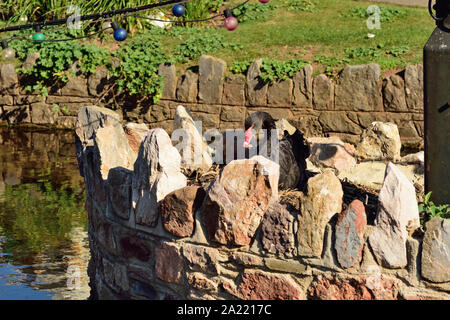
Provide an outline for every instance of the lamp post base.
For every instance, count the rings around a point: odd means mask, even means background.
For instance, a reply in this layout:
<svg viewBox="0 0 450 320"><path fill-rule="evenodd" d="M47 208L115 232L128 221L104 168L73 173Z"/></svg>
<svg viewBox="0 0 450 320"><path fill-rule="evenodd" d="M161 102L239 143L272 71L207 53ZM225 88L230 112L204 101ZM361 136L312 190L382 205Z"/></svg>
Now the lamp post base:
<svg viewBox="0 0 450 320"><path fill-rule="evenodd" d="M425 188L426 192L432 191L432 198L434 203L439 205L450 203L450 89L450 33L436 27L424 48L424 91L425 147Z"/></svg>

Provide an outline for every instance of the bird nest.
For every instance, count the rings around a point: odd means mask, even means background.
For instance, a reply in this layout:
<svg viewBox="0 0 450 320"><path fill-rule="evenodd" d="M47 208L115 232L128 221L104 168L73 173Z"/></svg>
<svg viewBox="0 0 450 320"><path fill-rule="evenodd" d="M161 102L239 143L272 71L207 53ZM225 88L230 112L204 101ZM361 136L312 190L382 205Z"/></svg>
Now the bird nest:
<svg viewBox="0 0 450 320"><path fill-rule="evenodd" d="M190 185L203 186L205 190L206 187L212 180L217 178L219 174L220 170L220 165L213 164L210 169L206 171L200 168L196 169L192 169L187 167L181 167L182 172L187 178L187 185L190 186Z"/></svg>
<svg viewBox="0 0 450 320"><path fill-rule="evenodd" d="M341 181L344 195L343 198L343 210L354 200L358 199L364 203L369 224L373 224L378 208L378 190L372 189L365 186L356 185L346 180ZM192 185L201 186L206 190L212 180L215 180L219 175L221 167L220 165L214 164L209 170L193 169L186 167L181 168L182 173L187 177L187 185ZM301 190L295 189L280 189L278 193L279 195L279 202L282 203L288 204L297 211L300 211L301 207L301 195L306 194L306 187ZM308 179L317 173L306 171L306 175ZM305 186L307 182L306 178Z"/></svg>

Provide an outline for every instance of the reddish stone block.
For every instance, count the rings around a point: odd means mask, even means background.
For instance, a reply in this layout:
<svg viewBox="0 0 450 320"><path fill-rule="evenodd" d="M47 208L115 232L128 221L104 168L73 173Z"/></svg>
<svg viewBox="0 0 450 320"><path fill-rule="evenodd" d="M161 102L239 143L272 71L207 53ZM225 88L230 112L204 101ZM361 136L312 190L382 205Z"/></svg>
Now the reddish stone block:
<svg viewBox="0 0 450 320"><path fill-rule="evenodd" d="M242 299L249 300L304 300L304 294L302 289L289 275L285 275L262 272L263 271L253 271L247 270L243 273L241 283L236 287L232 284L228 282L223 282L224 289L234 295Z"/></svg>
<svg viewBox="0 0 450 320"><path fill-rule="evenodd" d="M196 186L188 186L169 193L162 201L160 205L160 213L164 229L176 236L181 237L187 237L191 236L194 230L194 213L201 205L205 196L205 192L202 187Z"/></svg>
<svg viewBox="0 0 450 320"><path fill-rule="evenodd" d="M337 254L337 258L341 266L345 268L353 266L360 261L364 242L363 236L367 221L364 204L359 200L355 200L350 203L348 208L339 214L336 226L336 236L335 247Z"/></svg>
<svg viewBox="0 0 450 320"><path fill-rule="evenodd" d="M203 217L206 229L210 239L223 244L244 245L248 245L251 241L271 200L278 198L278 187L279 168L277 164L261 156L257 156L247 160L234 160L224 167L219 177L209 189L207 197L203 206Z"/></svg>
<svg viewBox="0 0 450 320"><path fill-rule="evenodd" d="M314 299L329 300L393 300L397 299L400 281L396 279L386 278L380 274L368 277L341 279L335 278L319 278L313 282L308 291L309 296ZM375 277L378 279L371 279Z"/></svg>
<svg viewBox="0 0 450 320"><path fill-rule="evenodd" d="M167 282L174 283L182 283L182 276L183 266L182 259L180 255L180 250L172 244L162 243L162 245L156 250L155 255L155 262L156 260L155 268L156 276L160 279Z"/></svg>

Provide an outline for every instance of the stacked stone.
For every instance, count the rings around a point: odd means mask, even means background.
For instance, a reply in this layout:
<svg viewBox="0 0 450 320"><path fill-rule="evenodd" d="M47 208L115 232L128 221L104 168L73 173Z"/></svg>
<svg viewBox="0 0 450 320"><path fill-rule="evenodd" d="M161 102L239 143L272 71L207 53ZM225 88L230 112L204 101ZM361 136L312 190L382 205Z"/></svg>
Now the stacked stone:
<svg viewBox="0 0 450 320"><path fill-rule="evenodd" d="M197 119L201 120L204 129L216 128L220 129L241 128L247 114L257 111L267 111L276 119L285 118L308 137L324 135L338 136L346 142L356 143L360 135L373 121L392 122L398 126L403 145L419 145L423 139L423 69L421 65L409 65L401 72L382 79L380 67L376 64L346 66L336 78L330 78L323 74L313 76L313 68L308 64L289 79L266 84L259 77L262 59L255 60L250 66L246 75L230 75L224 61L204 54L200 59L198 73L188 70L178 75L174 65L161 64L157 73L165 79L160 103L154 104L152 98L139 99L115 92L107 68L102 66L89 76L82 75L75 64L72 68L78 73L66 83L56 83L48 89L48 98L25 92L26 79L19 79L12 64L0 65L0 101L2 121L10 123L24 123L73 128L78 110L85 105L115 106L121 109L125 121L144 122L152 128L162 128L170 132L172 128L176 107L181 103L187 107ZM24 66L31 67L38 57L31 54Z"/></svg>
<svg viewBox="0 0 450 320"><path fill-rule="evenodd" d="M334 168L329 167L309 179L306 193L299 192L299 210L280 200L278 189L279 165L262 157L231 161L207 187L186 186L186 179L180 172L181 158L164 129L149 129L146 134L131 131L137 126L127 125L126 135L117 115L105 109L88 107L81 110L77 122L77 155L87 188L86 209L89 215L89 234L92 257L89 268L94 297L102 299L388 299L450 299L449 263L450 241L448 220L434 218L427 223L424 237L418 236L418 212L414 186L393 163L388 162L379 198L379 208L374 223L369 225L364 203L356 199L343 208L343 188ZM138 152L129 145L138 141L141 136Z"/></svg>

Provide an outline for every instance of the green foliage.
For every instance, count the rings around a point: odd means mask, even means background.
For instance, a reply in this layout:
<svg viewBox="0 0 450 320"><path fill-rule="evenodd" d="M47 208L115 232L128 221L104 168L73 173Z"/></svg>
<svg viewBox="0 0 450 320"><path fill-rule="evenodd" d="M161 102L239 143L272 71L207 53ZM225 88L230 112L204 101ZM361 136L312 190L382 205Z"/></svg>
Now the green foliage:
<svg viewBox="0 0 450 320"><path fill-rule="evenodd" d="M70 68L76 61L80 61L78 65L83 73L89 74L93 72L97 66L107 63L109 56L109 51L107 50L86 42L81 43L77 41L53 42L36 43L34 42L21 40L11 42L10 46L15 50L18 58L23 61L33 52L39 52L40 57L31 69L20 69L18 71L24 74L30 75L37 79L35 85L27 85L26 90L33 92L38 92L45 96L47 94L45 86L50 83L54 82L55 78L64 82L68 82L68 76L73 76L74 72ZM67 34L60 32L48 33L48 39L54 39L58 37L68 37Z"/></svg>
<svg viewBox="0 0 450 320"><path fill-rule="evenodd" d="M67 106L59 106L58 104L54 103L52 105L52 115L54 116L59 113L61 113L66 116L70 116L72 115L69 110Z"/></svg>
<svg viewBox="0 0 450 320"><path fill-rule="evenodd" d="M210 10L214 12L218 12L219 9L223 6L224 6L225 0L211 0L207 2Z"/></svg>
<svg viewBox="0 0 450 320"><path fill-rule="evenodd" d="M195 20L204 19L208 17L209 17L209 13L210 7L209 1L205 0L192 0L186 3L185 4L185 14L183 15L183 19L186 20ZM189 23L189 25L195 25L204 24L200 22L198 23Z"/></svg>
<svg viewBox="0 0 450 320"><path fill-rule="evenodd" d="M186 62L190 59L196 58L206 52L212 52L224 48L224 38L222 35L206 34L204 35L200 34L189 38L183 42L174 49L174 53L178 60L182 62Z"/></svg>
<svg viewBox="0 0 450 320"><path fill-rule="evenodd" d="M70 116L71 115L70 111L69 111L67 106L63 106L58 109L62 112L62 114L66 116Z"/></svg>
<svg viewBox="0 0 450 320"><path fill-rule="evenodd" d="M227 48L234 51L243 48L239 45L227 42L223 34L216 30L193 28L175 27L169 30L156 28L138 33L121 45L119 49L112 53L108 49L86 42L77 41L36 43L27 41L13 41L11 45L16 51L19 60L24 61L32 52L40 52L40 57L32 68L26 70L20 67L19 72L32 76L35 82L26 86L26 90L47 96L47 86L53 85L57 79L63 82L67 82L70 76L75 76L72 66L76 63L82 73L88 75L94 72L99 65L106 65L109 69L112 76L116 78L117 89L131 95L152 96L156 104L159 100L162 90L163 80L158 74L159 65L163 63L186 63L206 53L211 53L221 49ZM164 46L162 40L168 38L177 41L184 39L179 44L173 47ZM68 37L68 35L61 32L50 33L48 39L54 39L60 37ZM112 57L118 59L119 63L112 64Z"/></svg>
<svg viewBox="0 0 450 320"><path fill-rule="evenodd" d="M318 11L316 5L313 1L307 0L290 0L285 2L286 6L289 11L299 11L310 12L314 12Z"/></svg>
<svg viewBox="0 0 450 320"><path fill-rule="evenodd" d="M157 64L163 62L192 65L201 54L212 54L227 61L232 73L245 73L251 61L258 57L263 56L273 60L298 59L297 48L313 45L321 55L314 60L320 65L318 70L324 68L324 72L330 76L335 75L345 64L378 63L382 69L396 68L421 60L421 47L431 31L423 26L428 17L414 8L393 9L388 6L381 6L385 19L394 21L390 26L377 32L377 36L390 46L373 45L373 40L363 40L366 36L366 31L361 31L356 27L361 25L361 21L354 19L343 19L339 29L335 29L331 38L329 32L337 12L346 12L355 5L349 0L336 1L332 0L284 0L273 3L262 4L256 1L251 2L233 11L240 21L256 21L240 25L238 34L228 32L222 28L213 28L183 27L179 25L173 25L169 28L159 28L155 27L135 34L123 43L119 43L121 49L112 53L98 44L92 45L87 41L55 42L34 43L30 41L12 41L9 45L16 50L19 62L23 62L30 53L39 51L41 57L31 70L18 70L29 75L27 90L47 95L46 89L50 84L67 81L74 73L71 67L76 63L81 72L90 74L100 65L106 65L112 72L118 88L130 94L144 96L152 95L157 102L163 80L157 74ZM192 15L209 16L216 10L225 4L231 7L240 1L209 0L195 0L191 3L201 4L191 8ZM276 64L270 65L266 63L267 70L261 74L269 82L283 77L282 67ZM68 30L45 33L47 39L59 39L81 35L73 31ZM148 0L120 0L116 2L105 4L101 9L120 8L126 4L152 2ZM405 30L403 21L394 20L407 15L416 18L418 22ZM349 11L351 16L367 17L366 9L362 7ZM271 24L256 22L270 16L276 17ZM320 4L321 9L315 14L306 13ZM105 34L101 41L113 41L111 34ZM293 14L285 15L286 9L300 11ZM82 4L93 8L94 2L90 0ZM65 1L54 0L54 8ZM408 46L404 45L404 36L409 38ZM19 0L17 7L21 8L24 0ZM120 62L112 64L111 57ZM167 13L172 7L162 8ZM279 50L281 45L286 46L286 50ZM27 34L29 30L15 35ZM366 41L366 45L361 46L361 41ZM8 9L0 14L7 15ZM43 7L47 1L40 2ZM89 31L97 30L97 26ZM8 0L4 3L13 3ZM74 0L74 4L80 3Z"/></svg>
<svg viewBox="0 0 450 320"><path fill-rule="evenodd" d="M423 198L423 201L419 202L419 214L421 215L422 219L422 224L435 217L438 217L446 219L450 219L450 205L448 204L447 204L436 206L432 200L431 202L431 196L432 192L427 193Z"/></svg>
<svg viewBox="0 0 450 320"><path fill-rule="evenodd" d="M389 48L385 48L383 44L378 44L371 47L364 46L353 48L348 48L344 51L348 58L354 59L352 58L368 57L375 58L379 57L383 55L390 55L394 57L399 57L405 54L409 51L409 46L396 46Z"/></svg>
<svg viewBox="0 0 450 320"><path fill-rule="evenodd" d="M233 50L237 50L242 48L242 46L237 44L229 43L225 41L225 37L220 33L209 31L211 32L204 32L198 33L188 38L180 44L173 49L173 54L175 61L185 63L190 60L195 59L202 55L206 53L211 53L220 49L229 48Z"/></svg>
<svg viewBox="0 0 450 320"><path fill-rule="evenodd" d="M55 116L59 111L59 107L55 102L52 106L52 115Z"/></svg>
<svg viewBox="0 0 450 320"><path fill-rule="evenodd" d="M47 88L44 84L43 81L38 81L33 85L26 85L25 88L26 91L32 93L36 93L40 96L44 96L44 97L48 96L48 92Z"/></svg>
<svg viewBox="0 0 450 320"><path fill-rule="evenodd" d="M404 45L398 46L393 46L388 48L383 45L385 44L379 44L370 47L364 46L353 48L346 48L344 51L348 59L355 59L357 63L362 63L368 60L372 61L375 60L379 64L382 69L390 69L398 67L403 67L407 63L401 58L409 52L409 47Z"/></svg>
<svg viewBox="0 0 450 320"><path fill-rule="evenodd" d="M354 59L355 58L365 57L369 57L373 58L381 56L383 53L383 47L382 43L372 47L368 47L364 46L353 48L348 48L344 51L348 58Z"/></svg>
<svg viewBox="0 0 450 320"><path fill-rule="evenodd" d="M242 61L234 62L229 66L229 70L234 74L245 74L250 66L252 62L247 60L248 61Z"/></svg>
<svg viewBox="0 0 450 320"><path fill-rule="evenodd" d="M263 20L267 17L269 12L279 7L279 5L269 3L263 4L258 2L257 4L247 3L237 8L232 11L233 15L237 18L239 22L243 22L257 20Z"/></svg>
<svg viewBox="0 0 450 320"><path fill-rule="evenodd" d="M406 17L408 12L406 10L387 6L379 6L380 10L380 22L389 22L393 21L397 18L401 18ZM358 6L354 8L341 15L343 17L354 17L366 19L370 17L373 13L367 12L367 7Z"/></svg>
<svg viewBox="0 0 450 320"><path fill-rule="evenodd" d="M392 55L394 57L399 57L404 55L405 54L409 51L409 46L394 46L396 47L392 47L386 51L386 54Z"/></svg>
<svg viewBox="0 0 450 320"><path fill-rule="evenodd" d="M37 184L24 184L6 187L0 199L0 227L7 240L1 243L2 252L12 252L15 257L27 256L31 252L39 252L46 249L56 248L62 245L64 241L71 241L68 237L70 232L74 226L87 227L87 215L84 209L84 192L70 188L66 185L57 188L45 179L46 172L42 172L42 182Z"/></svg>
<svg viewBox="0 0 450 320"><path fill-rule="evenodd" d="M302 60L296 60L292 59L287 61L280 61L269 59L263 59L263 61L260 70L261 72L259 76L264 82L269 83L279 80L281 80L293 77L294 73L299 71L307 64Z"/></svg>
<svg viewBox="0 0 450 320"><path fill-rule="evenodd" d="M86 43L82 43L80 48L81 54L79 65L81 72L86 74L90 74L94 73L97 67L103 65L110 63L110 54L109 50L100 47L92 44Z"/></svg>
<svg viewBox="0 0 450 320"><path fill-rule="evenodd" d="M0 18L3 20L8 20L8 24L16 24L21 16L27 16L29 21L38 21L66 18L76 13L73 11L68 11L70 5L75 5L79 7L81 14L88 14L104 12L159 2L159 0L119 0L113 1L87 0L6 0L2 0L0 4Z"/></svg>
<svg viewBox="0 0 450 320"><path fill-rule="evenodd" d="M336 75L337 73L338 68L342 68L345 64L349 64L350 63L350 59L346 58L341 58L334 56L323 56L323 55L315 58L315 62L319 63L325 67L325 74L331 77Z"/></svg>
<svg viewBox="0 0 450 320"><path fill-rule="evenodd" d="M110 67L111 75L117 78L116 83L118 87L119 91L125 91L131 95L148 95L153 96L154 103L158 102L162 92L163 79L158 76L158 69L160 64L170 61L166 55L159 40L147 33L143 33L133 38L122 47L112 54L122 62L121 63Z"/></svg>

